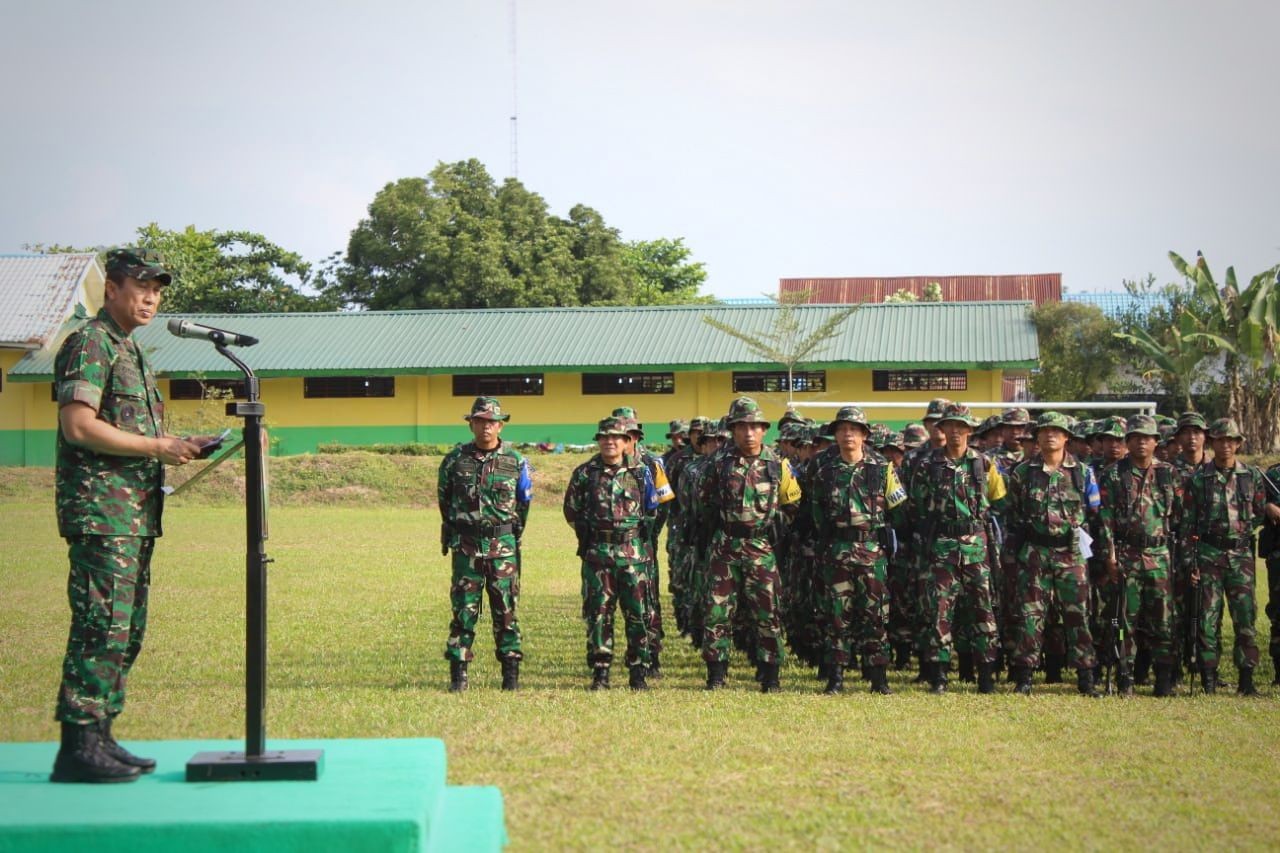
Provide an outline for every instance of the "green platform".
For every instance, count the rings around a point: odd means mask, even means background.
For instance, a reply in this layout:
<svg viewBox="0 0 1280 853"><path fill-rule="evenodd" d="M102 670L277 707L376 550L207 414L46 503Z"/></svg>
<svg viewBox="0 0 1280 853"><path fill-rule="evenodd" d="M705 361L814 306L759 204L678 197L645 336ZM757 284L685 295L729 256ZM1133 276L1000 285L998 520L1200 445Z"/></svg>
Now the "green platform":
<svg viewBox="0 0 1280 853"><path fill-rule="evenodd" d="M47 779L57 747L51 743L0 743L0 851L59 851L114 850L196 853L203 851L406 851L499 850L506 842L502 795L496 787L447 787L445 744L437 739L395 740L270 740L268 749L323 749L325 766L318 782L259 782L191 783L184 781L186 761L200 751L243 750L241 741L162 741L125 743L136 753L157 758L158 770L134 783L98 785L48 783Z"/></svg>

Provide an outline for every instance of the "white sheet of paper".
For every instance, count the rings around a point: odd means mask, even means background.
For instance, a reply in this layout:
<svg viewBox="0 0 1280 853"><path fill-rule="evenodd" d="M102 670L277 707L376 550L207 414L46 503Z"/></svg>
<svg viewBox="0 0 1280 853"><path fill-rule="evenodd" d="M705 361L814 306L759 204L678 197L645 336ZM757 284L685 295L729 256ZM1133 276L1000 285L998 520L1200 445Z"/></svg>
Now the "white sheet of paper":
<svg viewBox="0 0 1280 853"><path fill-rule="evenodd" d="M1085 529L1078 526L1075 530L1078 548L1081 555L1084 560L1090 559L1093 555L1091 545L1094 540Z"/></svg>

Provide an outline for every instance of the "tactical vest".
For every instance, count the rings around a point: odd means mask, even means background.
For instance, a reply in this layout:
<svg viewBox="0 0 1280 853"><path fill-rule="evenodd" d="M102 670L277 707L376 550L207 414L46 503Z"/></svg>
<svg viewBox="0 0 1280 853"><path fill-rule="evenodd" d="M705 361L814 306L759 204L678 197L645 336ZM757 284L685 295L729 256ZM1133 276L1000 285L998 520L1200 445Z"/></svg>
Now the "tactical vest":
<svg viewBox="0 0 1280 853"><path fill-rule="evenodd" d="M450 522L459 526L476 525L482 522L511 521L517 517L517 488L520 471L519 459L502 445L484 459L476 459L473 454L476 448L472 442L464 445L450 475ZM491 509L487 518L484 510L486 505Z"/></svg>
<svg viewBox="0 0 1280 853"><path fill-rule="evenodd" d="M765 480L751 484L756 494L749 503L746 496L748 486L745 477L736 470L737 462L743 458L733 453L725 453L716 463L719 467L719 502L721 519L727 524L758 526L771 522L778 505L778 494L782 479L782 462L776 457L758 459L764 462ZM760 489L762 482L767 488ZM754 461L750 467L754 470Z"/></svg>
<svg viewBox="0 0 1280 853"><path fill-rule="evenodd" d="M1224 526L1226 512L1222 513L1224 519L1220 520L1216 517L1218 513L1209 511L1217 505L1216 468L1212 462L1206 462L1201 466L1202 478L1202 499L1200 509L1197 515L1197 534L1202 538L1212 536L1231 535L1231 531ZM1245 465L1242 470L1236 470L1233 475L1240 523L1243 529L1243 535L1251 535L1256 523L1253 516L1253 496L1256 491L1253 470ZM1214 516L1211 523L1210 516Z"/></svg>
<svg viewBox="0 0 1280 853"><path fill-rule="evenodd" d="M945 455L940 452L927 457L928 475L931 482L936 483L946 482L949 486L945 491L936 489L930 490L930 504L927 511L936 519L952 521L960 520L953 494L954 480L951 474L951 468L946 464ZM969 460L970 488L966 504L974 521L979 523L986 522L987 511L984 507L984 497L988 462L984 455L975 452L974 456Z"/></svg>
<svg viewBox="0 0 1280 853"><path fill-rule="evenodd" d="M850 482L850 491L854 490L865 499L865 512L855 513L866 516L867 524L857 526L880 527L884 522L884 510L883 489L886 478L886 465L876 460L864 459ZM821 466L816 473L816 493L813 499L823 501L823 508L833 512L828 521L836 524L849 523L855 514L851 495L839 487L837 480L838 462Z"/></svg>
<svg viewBox="0 0 1280 853"><path fill-rule="evenodd" d="M1131 523L1137 508L1135 504L1139 496L1130 496L1129 491L1129 473L1136 467L1126 458L1120 462L1124 467L1117 467L1117 478L1119 485L1119 494L1118 507L1123 514L1123 520L1127 523ZM1167 467L1159 466L1153 460L1152 464L1155 468L1155 486L1158 491L1165 492L1171 507L1176 491L1173 479L1177 472L1172 466ZM1162 528L1168 533L1170 519L1167 512L1162 519Z"/></svg>

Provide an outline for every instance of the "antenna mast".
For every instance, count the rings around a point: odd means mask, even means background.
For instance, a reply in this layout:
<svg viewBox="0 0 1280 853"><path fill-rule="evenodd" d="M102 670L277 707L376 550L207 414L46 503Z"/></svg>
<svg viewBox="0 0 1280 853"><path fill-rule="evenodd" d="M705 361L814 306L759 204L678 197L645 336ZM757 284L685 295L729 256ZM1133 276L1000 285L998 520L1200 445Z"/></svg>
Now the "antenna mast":
<svg viewBox="0 0 1280 853"><path fill-rule="evenodd" d="M509 39L511 66L511 101L510 130L510 173L512 177L518 179L518 90L517 85L518 73L516 0L509 0L509 22L510 26Z"/></svg>

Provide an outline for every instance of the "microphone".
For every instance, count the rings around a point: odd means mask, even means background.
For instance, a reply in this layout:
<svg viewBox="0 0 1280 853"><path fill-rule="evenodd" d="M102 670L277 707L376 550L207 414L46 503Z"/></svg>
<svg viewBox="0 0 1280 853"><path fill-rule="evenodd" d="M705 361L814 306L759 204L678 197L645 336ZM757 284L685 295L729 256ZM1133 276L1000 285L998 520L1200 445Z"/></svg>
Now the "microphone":
<svg viewBox="0 0 1280 853"><path fill-rule="evenodd" d="M220 346L239 346L246 347L255 345L259 342L257 338L249 336L198 324L192 321L179 318L171 318L168 323L168 329L171 334L178 337L208 340Z"/></svg>

